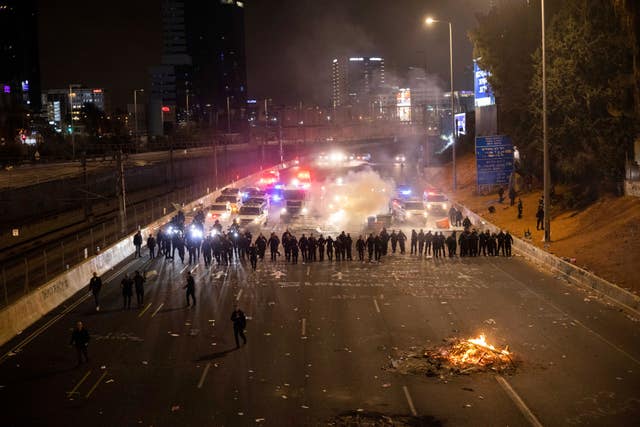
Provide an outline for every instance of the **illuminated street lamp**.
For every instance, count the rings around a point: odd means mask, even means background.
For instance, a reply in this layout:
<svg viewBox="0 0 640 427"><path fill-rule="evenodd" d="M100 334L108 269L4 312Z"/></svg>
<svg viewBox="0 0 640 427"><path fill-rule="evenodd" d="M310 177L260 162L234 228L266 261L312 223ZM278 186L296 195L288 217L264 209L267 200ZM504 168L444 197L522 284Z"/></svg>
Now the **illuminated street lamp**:
<svg viewBox="0 0 640 427"><path fill-rule="evenodd" d="M451 109L452 131L452 158L453 180L453 191L456 191L457 186L456 167L456 146L455 133L456 125L455 121L454 92L453 65L452 42L452 26L451 21L443 21L437 20L431 17L427 17L424 22L428 25L432 25L436 23L448 23L449 31L449 45L450 67L450 87Z"/></svg>

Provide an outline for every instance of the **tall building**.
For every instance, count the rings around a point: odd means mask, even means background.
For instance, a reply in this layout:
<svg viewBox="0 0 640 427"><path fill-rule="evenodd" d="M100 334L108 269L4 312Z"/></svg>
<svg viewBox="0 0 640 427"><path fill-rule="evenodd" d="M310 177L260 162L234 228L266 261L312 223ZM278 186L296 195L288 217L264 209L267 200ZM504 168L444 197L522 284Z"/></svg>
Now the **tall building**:
<svg viewBox="0 0 640 427"><path fill-rule="evenodd" d="M385 85L384 59L380 57L352 57L333 58L332 63L332 106L335 108L346 106L368 106L372 101L383 89Z"/></svg>
<svg viewBox="0 0 640 427"><path fill-rule="evenodd" d="M40 100L40 76L38 43L37 0L0 0L0 84L4 93L11 93L13 100L29 110L39 112L41 107Z"/></svg>
<svg viewBox="0 0 640 427"><path fill-rule="evenodd" d="M226 114L227 107L232 113L234 125L245 110L247 89L244 26L244 3L236 0L187 1L181 0L163 0L162 6L163 26L163 47L162 64L151 68L152 84L148 115L151 135L160 135L173 126L193 121L211 122L212 108L219 114Z"/></svg>
<svg viewBox="0 0 640 427"><path fill-rule="evenodd" d="M109 110L108 99L104 88L87 88L77 84L72 84L68 88L60 89L51 89L43 91L41 99L43 110L47 117L48 122L57 132L68 131L70 126L76 132L81 132L80 119L81 111L85 104L92 104L99 110L108 114Z"/></svg>

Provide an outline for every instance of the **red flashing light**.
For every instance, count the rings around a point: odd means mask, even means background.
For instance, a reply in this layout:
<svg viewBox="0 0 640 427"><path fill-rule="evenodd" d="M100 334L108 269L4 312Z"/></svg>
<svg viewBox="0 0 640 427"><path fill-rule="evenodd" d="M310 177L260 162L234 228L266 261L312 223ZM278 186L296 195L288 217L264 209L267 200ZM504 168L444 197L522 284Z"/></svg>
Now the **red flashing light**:
<svg viewBox="0 0 640 427"><path fill-rule="evenodd" d="M162 106L161 110L163 111L161 112L170 112L170 107L166 106Z"/></svg>
<svg viewBox="0 0 640 427"><path fill-rule="evenodd" d="M297 175L298 178L301 179L306 180L310 180L310 172L308 171L300 171Z"/></svg>
<svg viewBox="0 0 640 427"><path fill-rule="evenodd" d="M95 89L94 88L93 93L99 94L97 93L101 93L104 91L101 89Z"/></svg>

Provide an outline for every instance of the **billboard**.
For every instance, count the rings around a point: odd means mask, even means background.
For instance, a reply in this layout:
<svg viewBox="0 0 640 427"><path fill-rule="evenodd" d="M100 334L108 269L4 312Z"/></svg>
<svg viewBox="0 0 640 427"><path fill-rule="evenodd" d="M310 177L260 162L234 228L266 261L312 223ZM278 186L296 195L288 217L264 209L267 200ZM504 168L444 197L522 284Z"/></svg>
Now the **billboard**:
<svg viewBox="0 0 640 427"><path fill-rule="evenodd" d="M510 138L502 135L493 135L495 136L476 137L476 151L477 185L491 185L502 184L507 185L514 168L514 148Z"/></svg>
<svg viewBox="0 0 640 427"><path fill-rule="evenodd" d="M490 76L490 73L479 68L476 60L474 60L474 83L475 107L481 107L495 104L495 99L488 81L488 76Z"/></svg>
<svg viewBox="0 0 640 427"><path fill-rule="evenodd" d="M397 104L397 113L399 120L403 122L407 122L411 121L411 97L409 88L401 88L396 96Z"/></svg>
<svg viewBox="0 0 640 427"><path fill-rule="evenodd" d="M456 122L456 127L457 135L466 135L466 113L458 113L454 115L455 124Z"/></svg>

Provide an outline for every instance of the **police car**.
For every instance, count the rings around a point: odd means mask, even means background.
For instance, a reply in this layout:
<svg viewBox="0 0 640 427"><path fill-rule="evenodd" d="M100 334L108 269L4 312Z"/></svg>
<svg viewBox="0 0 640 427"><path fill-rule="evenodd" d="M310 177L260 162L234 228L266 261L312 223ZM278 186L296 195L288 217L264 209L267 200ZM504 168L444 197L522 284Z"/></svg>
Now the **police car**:
<svg viewBox="0 0 640 427"><path fill-rule="evenodd" d="M428 190L424 192L424 201L428 212L446 214L451 205L446 195L441 192L433 190Z"/></svg>
<svg viewBox="0 0 640 427"><path fill-rule="evenodd" d="M265 203L244 203L239 209L237 217L236 215L236 220L239 225L245 227L251 225L255 225L262 226L267 224L268 220L268 211L267 207Z"/></svg>
<svg viewBox="0 0 640 427"><path fill-rule="evenodd" d="M218 203L216 202L208 207L207 218L214 220L225 220L229 218L231 213L231 207L229 202L222 202Z"/></svg>
<svg viewBox="0 0 640 427"><path fill-rule="evenodd" d="M418 199L411 199L407 200L397 199L392 200L392 214L395 220L401 222L408 222L422 224L426 223L428 215L427 211L425 209L425 205L423 201Z"/></svg>

